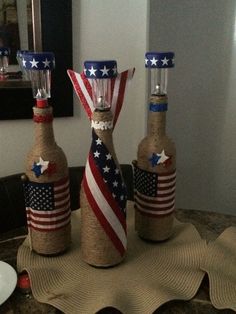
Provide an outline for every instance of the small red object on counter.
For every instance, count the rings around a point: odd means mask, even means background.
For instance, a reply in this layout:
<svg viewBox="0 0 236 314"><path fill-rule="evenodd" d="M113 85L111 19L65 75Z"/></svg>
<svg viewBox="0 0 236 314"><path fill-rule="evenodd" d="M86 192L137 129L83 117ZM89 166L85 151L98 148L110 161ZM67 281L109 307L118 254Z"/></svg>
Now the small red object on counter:
<svg viewBox="0 0 236 314"><path fill-rule="evenodd" d="M18 275L17 288L19 288L21 292L26 293L30 293L31 291L31 285L29 276L27 272L24 272Z"/></svg>

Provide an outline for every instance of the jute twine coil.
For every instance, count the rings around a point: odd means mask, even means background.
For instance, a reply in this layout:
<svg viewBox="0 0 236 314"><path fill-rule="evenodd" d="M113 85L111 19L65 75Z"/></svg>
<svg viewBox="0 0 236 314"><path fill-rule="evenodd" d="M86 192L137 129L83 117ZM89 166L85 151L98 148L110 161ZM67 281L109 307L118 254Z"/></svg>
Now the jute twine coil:
<svg viewBox="0 0 236 314"><path fill-rule="evenodd" d="M49 183L56 182L69 176L66 157L63 151L55 142L52 122L45 122L41 123L35 122L35 143L27 156L26 167L26 175L29 181L39 183ZM69 247L71 240L71 227L70 223L65 226L55 231L40 231L30 228L29 232L32 248L36 253L44 255L56 255L62 253ZM50 161L56 165L56 172L51 174L50 176L42 175L37 178L32 170L33 164L39 161L40 156L45 161ZM34 116L45 116L52 115L52 107L42 108L33 107Z"/></svg>
<svg viewBox="0 0 236 314"><path fill-rule="evenodd" d="M100 267L108 267L113 266L119 263L123 260L124 256L120 255L107 235L96 217L89 203L83 188L81 185L80 199L81 211L81 243L82 257L85 262L93 266ZM99 129L96 129L95 132L98 136L103 142L113 157L118 168L121 172L114 149L113 141L112 136L112 129L103 130ZM112 113L109 111L94 111L92 116L92 120L97 121L112 121Z"/></svg>
<svg viewBox="0 0 236 314"><path fill-rule="evenodd" d="M170 172L176 169L176 152L174 142L165 134L166 116L166 112L155 112L149 111L148 116L148 134L140 143L138 147L137 160L137 167L143 170L161 174ZM136 209L135 214L135 228L139 235L142 238L154 241L162 241L167 239L172 235L174 214L173 212L167 215L160 215L153 217L145 215ZM160 164L154 167L149 160L153 153L161 153L163 148L167 156L171 156L172 163L167 168ZM154 104L163 103L167 103L168 101L166 96L152 96L150 99L150 103Z"/></svg>

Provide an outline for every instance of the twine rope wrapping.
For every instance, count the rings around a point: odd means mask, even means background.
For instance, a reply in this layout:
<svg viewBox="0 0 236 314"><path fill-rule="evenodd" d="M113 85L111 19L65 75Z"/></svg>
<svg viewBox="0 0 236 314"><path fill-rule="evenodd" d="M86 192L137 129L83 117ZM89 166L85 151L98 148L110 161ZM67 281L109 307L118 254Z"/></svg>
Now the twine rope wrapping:
<svg viewBox="0 0 236 314"><path fill-rule="evenodd" d="M113 146L112 135L113 129L109 129L103 130L100 128L93 130L93 138L91 148L85 169L85 175L82 183L81 196L82 224L82 250L84 258L89 264L105 267L117 264L124 258L127 240L125 214L123 210L126 201L124 193L123 194L124 201L118 201L118 186L122 192L122 183L121 170L118 163ZM112 122L112 113L108 111L101 112L93 111L92 121ZM117 186L117 192L112 190L111 186ZM109 176L105 177L108 172Z"/></svg>
<svg viewBox="0 0 236 314"><path fill-rule="evenodd" d="M114 307L125 313L134 314L153 313L159 306L168 301L176 299L187 300L191 299L196 293L205 273L199 269L206 246L205 241L201 239L193 225L175 221L173 237L167 242L157 244L141 241L134 230L134 216L133 203L129 202L128 209L128 241L129 245L126 259L118 266L114 268L104 269L93 268L82 261L80 237L80 211L72 212L72 242L71 249L64 255L52 258L47 258L36 255L30 251L27 239L19 249L17 259L18 271L27 270L31 280L33 296L40 302L51 304L65 313L72 314L76 313L91 314L109 305Z"/></svg>
<svg viewBox="0 0 236 314"><path fill-rule="evenodd" d="M168 239L171 235L174 217L173 213L175 208L174 200L175 194L175 174L170 179L168 174L176 171L176 153L174 143L167 136L165 131L166 125L166 110L156 110L156 108L163 109L163 104L167 104L168 101L166 96L156 96L152 95L150 99L149 109L151 104L151 109L155 108L155 110L149 110L148 114L148 134L140 143L138 147L137 161L133 162L136 176L135 182L136 198L136 205L137 209L135 215L135 222L137 231L141 237L155 241L160 241ZM163 151L169 157L170 163L167 167L164 163L157 164L154 158L156 158L158 152L159 154ZM156 215L158 208L162 210L163 215ZM154 189L156 193L150 194L149 193L152 189ZM143 193L139 193L140 188L140 186Z"/></svg>
<svg viewBox="0 0 236 314"><path fill-rule="evenodd" d="M70 243L70 233L71 229L70 222L70 210L69 187L67 161L64 153L61 148L57 145L55 141L52 123L52 106L43 108L33 107L35 127L35 143L27 156L26 167L26 176L28 180L25 184L25 188L27 189L28 199L26 199L26 209L28 217L29 229L29 233L33 250L40 254L51 255L57 254L66 250ZM33 171L38 164L40 160L52 165L52 172L48 171L38 172ZM53 224L52 230L45 230L51 228L50 224L58 218L58 223ZM52 217L56 213L57 218ZM49 196L53 194L53 199ZM53 193L47 195L44 193Z"/></svg>

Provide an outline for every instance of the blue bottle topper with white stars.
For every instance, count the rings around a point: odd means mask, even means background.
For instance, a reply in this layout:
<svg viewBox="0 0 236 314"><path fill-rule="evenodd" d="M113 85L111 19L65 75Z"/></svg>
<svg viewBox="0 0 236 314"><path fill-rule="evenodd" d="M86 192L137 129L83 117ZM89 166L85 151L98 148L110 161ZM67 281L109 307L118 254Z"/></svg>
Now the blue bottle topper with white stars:
<svg viewBox="0 0 236 314"><path fill-rule="evenodd" d="M91 79L92 93L93 104L96 109L101 111L106 110L111 108L111 82L113 78L117 77L117 62L114 60L106 60L102 61L84 61L84 73L86 78Z"/></svg>
<svg viewBox="0 0 236 314"><path fill-rule="evenodd" d="M10 54L10 48L6 47L0 47L0 57L4 57L4 56L8 57Z"/></svg>
<svg viewBox="0 0 236 314"><path fill-rule="evenodd" d="M51 70L55 68L55 58L53 53L51 52L23 52L22 55L22 63L23 67L27 70Z"/></svg>
<svg viewBox="0 0 236 314"><path fill-rule="evenodd" d="M170 68L174 67L174 53L172 52L147 52L145 55L145 67L148 68Z"/></svg>
<svg viewBox="0 0 236 314"><path fill-rule="evenodd" d="M157 95L162 96L167 94L168 73L168 69L174 67L174 53L172 52L147 52L145 55L145 67L149 69L151 74L151 95ZM163 104L160 106L158 106L158 111L166 111L167 109L167 104ZM156 110L157 106L155 106Z"/></svg>
<svg viewBox="0 0 236 314"><path fill-rule="evenodd" d="M84 73L87 78L94 79L109 79L113 78L117 76L117 62L114 60L106 60L104 61L85 61L84 64Z"/></svg>
<svg viewBox="0 0 236 314"><path fill-rule="evenodd" d="M31 81L32 86L33 96L37 101L36 103L37 107L47 107L47 99L51 97L51 89L50 91L51 83L51 77L49 72L53 70L55 66L55 58L53 52L28 52L22 52L22 67L26 70L27 74Z"/></svg>

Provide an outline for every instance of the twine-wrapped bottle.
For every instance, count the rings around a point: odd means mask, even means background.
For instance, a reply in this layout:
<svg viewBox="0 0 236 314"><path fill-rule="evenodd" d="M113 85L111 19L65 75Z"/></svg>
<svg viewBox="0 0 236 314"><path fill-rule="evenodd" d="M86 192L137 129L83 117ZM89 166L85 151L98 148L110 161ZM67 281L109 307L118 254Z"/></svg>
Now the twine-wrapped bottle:
<svg viewBox="0 0 236 314"><path fill-rule="evenodd" d="M125 257L127 241L126 226L126 188L122 177L121 170L114 149L112 135L113 130L123 103L126 82L133 77L134 69L117 74L117 68L116 61L112 60L106 61L86 61L84 64L84 73L78 74L70 70L68 72L77 93L91 121L92 133L92 142L85 169L85 172L81 187L80 198L81 213L82 217L81 224L81 241L82 257L84 261L93 266L100 267L106 267L113 266L121 262Z"/></svg>
<svg viewBox="0 0 236 314"><path fill-rule="evenodd" d="M151 68L151 92L150 101L148 107L148 130L147 135L140 143L138 147L137 159L134 163L135 208L135 228L141 238L156 241L166 240L171 236L172 232L175 204L176 161L176 151L174 143L166 134L165 128L166 126L166 113L168 104L167 93L167 69L174 66L173 58L174 54L170 52L166 53L148 52L146 55L146 67Z"/></svg>
<svg viewBox="0 0 236 314"><path fill-rule="evenodd" d="M52 107L48 105L47 98L50 97L50 71L54 65L54 55L51 53L28 53L23 55L23 65L29 73L31 79L33 90L33 94L36 99L36 105L33 109L34 114L33 118L35 125L35 140L33 146L28 154L26 164L26 174L23 176L24 184L26 209L30 243L33 250L38 253L44 255L56 255L62 253L69 247L71 239L70 210L69 176L67 162L65 154L55 141L52 122L53 120L53 112Z"/></svg>

